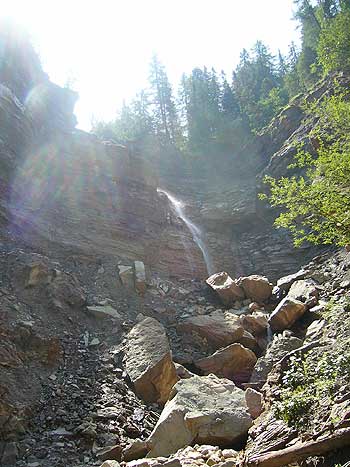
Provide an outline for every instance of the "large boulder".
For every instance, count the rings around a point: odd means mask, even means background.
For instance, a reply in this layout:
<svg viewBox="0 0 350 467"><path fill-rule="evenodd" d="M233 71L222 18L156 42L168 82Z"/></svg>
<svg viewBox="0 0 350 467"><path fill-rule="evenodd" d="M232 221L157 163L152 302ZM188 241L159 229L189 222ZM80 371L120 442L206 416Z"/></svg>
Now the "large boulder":
<svg viewBox="0 0 350 467"><path fill-rule="evenodd" d="M268 326L269 326L268 319L266 314L258 311L253 313L249 315L242 315L240 318L243 326L245 330L249 332L254 336L258 336L266 334Z"/></svg>
<svg viewBox="0 0 350 467"><path fill-rule="evenodd" d="M273 331L281 331L290 328L305 312L307 308L305 304L298 300L297 300L288 296L282 300L270 316L269 321L270 326Z"/></svg>
<svg viewBox="0 0 350 467"><path fill-rule="evenodd" d="M268 348L266 353L263 357L259 358L254 368L250 381L252 383L264 383L267 379L268 375L276 363L286 355L287 353L300 347L303 345L303 341L300 339L292 336L282 335L278 335L274 337L272 342Z"/></svg>
<svg viewBox="0 0 350 467"><path fill-rule="evenodd" d="M249 276L240 278L237 282L240 287L244 290L246 297L254 301L259 303L267 301L271 297L273 286L266 277L258 275L251 275Z"/></svg>
<svg viewBox="0 0 350 467"><path fill-rule="evenodd" d="M59 309L63 309L68 306L70 307L81 308L86 302L86 297L84 291L80 285L77 279L74 275L64 273L60 271L54 270L53 278L51 282L48 286L48 294L50 298L52 303L55 307Z"/></svg>
<svg viewBox="0 0 350 467"><path fill-rule="evenodd" d="M240 300L244 299L245 295L243 290L237 284L226 272L222 272L211 275L206 281L207 285L218 294L223 304L229 306L233 304L236 300Z"/></svg>
<svg viewBox="0 0 350 467"><path fill-rule="evenodd" d="M125 364L126 370L134 386L136 394L144 400L148 402L152 402L165 403L168 399L171 389L178 379L175 367L172 359L168 340L163 326L155 319L148 317L139 323L130 331L125 351Z"/></svg>
<svg viewBox="0 0 350 467"><path fill-rule="evenodd" d="M307 302L311 300L312 306L316 304L319 296L319 294L317 287L318 284L312 279L305 279L303 280L298 280L293 283L288 293L288 297L298 300L302 302Z"/></svg>
<svg viewBox="0 0 350 467"><path fill-rule="evenodd" d="M213 373L219 377L223 377L232 380L236 383L248 382L253 369L256 363L257 359L254 353L240 344L235 343L219 350L210 356L199 360L195 362L196 367L200 369L204 375L207 375Z"/></svg>
<svg viewBox="0 0 350 467"><path fill-rule="evenodd" d="M218 445L222 446L231 445L242 440L252 425L252 419L248 411L245 399L244 391L236 387L234 383L226 379L221 379L212 374L204 377L197 376L179 381L174 387L171 394L171 399L166 405L149 439L151 446L150 457L165 456L175 452L179 449L193 443Z"/></svg>
<svg viewBox="0 0 350 467"><path fill-rule="evenodd" d="M243 336L244 330L239 317L229 312L215 311L208 315L202 315L188 318L178 325L178 330L183 333L196 333L207 340L208 344L215 349L218 349L222 347L238 341Z"/></svg>

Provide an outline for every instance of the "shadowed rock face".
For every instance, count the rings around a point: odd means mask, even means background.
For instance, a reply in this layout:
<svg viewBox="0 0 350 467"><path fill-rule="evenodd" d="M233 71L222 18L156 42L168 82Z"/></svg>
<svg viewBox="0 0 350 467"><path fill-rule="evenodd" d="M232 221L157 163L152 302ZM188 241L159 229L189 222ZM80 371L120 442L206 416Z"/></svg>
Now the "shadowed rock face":
<svg viewBox="0 0 350 467"><path fill-rule="evenodd" d="M48 251L53 245L65 252L78 251L116 256L132 260L140 260L155 270L177 276L206 277L206 269L202 254L185 225L176 216L168 202L157 193L159 183L155 174L157 170L149 165L138 151L111 143L104 143L91 135L74 129L76 121L73 111L77 95L50 82L42 70L34 52L28 49L26 62L6 36L4 40L5 46L1 53L8 58L0 63L13 64L0 66L0 218L1 226L28 244ZM22 43L24 39L18 38L17 42Z"/></svg>
<svg viewBox="0 0 350 467"><path fill-rule="evenodd" d="M74 105L77 98L76 93L52 84L42 70L34 51L25 47L23 38L16 39L27 52L19 56L18 48L5 37L5 46L0 53L11 59L3 60L0 69L0 218L4 227L28 243L48 251L49 246L54 244L64 252L73 250L110 255L141 262L155 271L179 277L205 278L207 272L202 253L194 241L188 227L178 216L166 198L157 192L157 187L170 189L186 203L186 215L204 231L210 254L214 259L216 271L225 270L234 277L260 272L273 280L292 270L297 270L309 254L305 251L296 252L285 233L276 231L272 225L274 213L257 201L257 173L267 167L272 174L279 176L292 159L294 148L292 141L294 135L306 138L306 128L302 121L302 112L296 102L273 121L264 134L258 137L247 147L242 149L242 158L223 167L214 167L206 178L194 173L186 174L185 163L179 163L180 170L165 173L164 168L169 162L169 154L148 160L136 148L104 143L93 136L75 129ZM320 86L319 93L325 92L327 83Z"/></svg>

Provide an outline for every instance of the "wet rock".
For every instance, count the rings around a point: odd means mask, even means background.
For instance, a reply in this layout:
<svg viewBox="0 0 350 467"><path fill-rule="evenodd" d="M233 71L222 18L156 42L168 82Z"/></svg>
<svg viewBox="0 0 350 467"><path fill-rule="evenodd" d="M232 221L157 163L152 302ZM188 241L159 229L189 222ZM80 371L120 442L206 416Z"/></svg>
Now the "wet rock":
<svg viewBox="0 0 350 467"><path fill-rule="evenodd" d="M240 344L246 348L249 349L255 353L258 352L259 347L257 339L249 332L245 330L241 338L237 339L237 343Z"/></svg>
<svg viewBox="0 0 350 467"><path fill-rule="evenodd" d="M225 272L221 272L213 275L206 279L206 283L217 293L224 305L231 306L235 301L243 299L245 298L244 292L229 275Z"/></svg>
<svg viewBox="0 0 350 467"><path fill-rule="evenodd" d="M199 360L195 362L196 367L200 369L203 373L205 375L212 373L219 377L227 378L234 381L236 383L240 383L249 381L252 371L257 361L255 354L250 350L237 343L234 343L216 352L210 356Z"/></svg>
<svg viewBox="0 0 350 467"><path fill-rule="evenodd" d="M135 275L135 288L138 293L142 295L145 293L146 289L146 275L145 266L143 262L141 261L135 261L134 263Z"/></svg>
<svg viewBox="0 0 350 467"><path fill-rule="evenodd" d="M288 296L282 300L275 310L274 310L269 319L269 323L273 331L281 331L289 328L305 313L306 309L305 304L298 300L291 298Z"/></svg>
<svg viewBox="0 0 350 467"><path fill-rule="evenodd" d="M244 437L252 424L252 420L247 408L243 391L235 386L232 382L226 379L221 379L212 374L204 377L197 376L184 380L180 380L175 386L155 428L150 436L149 440L152 446L149 456L153 457L172 454L182 447L191 444L195 439L199 444L231 445Z"/></svg>
<svg viewBox="0 0 350 467"><path fill-rule="evenodd" d="M276 363L288 353L293 350L297 349L303 345L303 341L298 338L290 336L278 335L273 340L264 356L259 358L255 366L251 377L250 382L255 383L262 383L266 381L268 375Z"/></svg>
<svg viewBox="0 0 350 467"><path fill-rule="evenodd" d="M176 373L174 364L172 360L168 340L164 328L159 322L152 318L146 318L135 326L128 335L127 345L125 349L125 368L134 386L136 394L148 402L153 402L166 403L171 389L178 379Z"/></svg>
<svg viewBox="0 0 350 467"><path fill-rule="evenodd" d="M87 306L87 309L88 313L96 317L97 318L106 318L110 317L115 319L120 320L122 319L120 314L119 313L116 309L109 305L104 305L106 306Z"/></svg>
<svg viewBox="0 0 350 467"><path fill-rule="evenodd" d="M267 301L271 297L273 286L266 277L258 275L253 275L249 276L240 278L237 282L240 287L244 290L246 297L250 298L251 300L259 303Z"/></svg>
<svg viewBox="0 0 350 467"><path fill-rule="evenodd" d="M205 338L210 345L217 349L235 342L243 336L244 329L241 323L240 318L228 312L216 311L208 315L196 316L187 319L178 325L178 330L182 333L196 333L203 338Z"/></svg>
<svg viewBox="0 0 350 467"><path fill-rule="evenodd" d="M261 393L257 391L252 388L247 388L245 392L245 398L248 408L248 410L253 419L255 419L260 416L260 415L263 411L263 398Z"/></svg>

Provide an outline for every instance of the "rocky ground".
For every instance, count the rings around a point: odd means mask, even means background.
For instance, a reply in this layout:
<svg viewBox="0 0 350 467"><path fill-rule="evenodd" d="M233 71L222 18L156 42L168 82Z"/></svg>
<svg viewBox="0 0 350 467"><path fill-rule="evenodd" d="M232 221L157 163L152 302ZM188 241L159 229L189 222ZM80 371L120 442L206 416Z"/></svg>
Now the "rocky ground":
<svg viewBox="0 0 350 467"><path fill-rule="evenodd" d="M224 274L212 278L209 286L199 281L165 279L138 268L117 258L56 255L54 260L5 240L1 244L0 268L1 340L0 344L1 398L0 405L1 465L24 467L87 466L128 462L129 467L156 465L174 466L187 465L267 465L266 456L298 449L296 457L286 458L301 465L333 465L346 461L349 454L344 448L334 453L333 448L346 446L333 440L331 436L347 437L350 394L349 368L350 364L348 302L350 283L350 258L347 252L331 252L316 258L297 273L281 280L275 286L260 276L251 276L237 281ZM304 448L311 443L311 455L305 457ZM319 453L312 451L316 442L322 443ZM151 458L142 460L148 452Z"/></svg>

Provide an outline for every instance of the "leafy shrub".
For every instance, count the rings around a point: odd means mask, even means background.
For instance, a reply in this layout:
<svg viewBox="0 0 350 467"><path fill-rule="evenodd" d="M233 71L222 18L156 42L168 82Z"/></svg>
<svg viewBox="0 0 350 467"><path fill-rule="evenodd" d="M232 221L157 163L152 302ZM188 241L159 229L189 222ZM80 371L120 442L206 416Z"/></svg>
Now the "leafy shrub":
<svg viewBox="0 0 350 467"><path fill-rule="evenodd" d="M345 94L339 93L325 99L323 103L316 102L310 109L309 115L318 118L317 128L309 135L317 142L318 148L316 158L302 148L298 151L295 164L291 168L299 167L305 171L303 175L279 178L265 177L264 181L270 187L270 195L260 194L260 199L268 199L271 205L281 207L285 210L275 220L275 226L289 229L293 236L295 245L300 246L305 240L314 244L330 244L345 245L350 243L350 104Z"/></svg>

